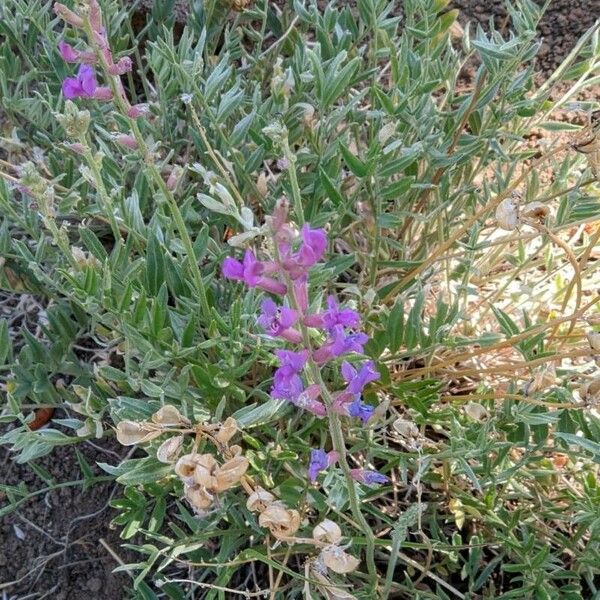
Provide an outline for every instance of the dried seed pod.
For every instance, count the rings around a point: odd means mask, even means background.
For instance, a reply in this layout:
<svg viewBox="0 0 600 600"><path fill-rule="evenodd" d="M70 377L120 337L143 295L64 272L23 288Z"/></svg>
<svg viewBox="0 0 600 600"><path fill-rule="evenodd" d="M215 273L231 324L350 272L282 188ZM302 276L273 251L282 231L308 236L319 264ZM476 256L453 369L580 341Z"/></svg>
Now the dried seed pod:
<svg viewBox="0 0 600 600"><path fill-rule="evenodd" d="M242 454L242 450L241 446L237 445L233 445L229 447L230 452L235 456L238 456Z"/></svg>
<svg viewBox="0 0 600 600"><path fill-rule="evenodd" d="M590 346L593 351L600 351L600 333L591 331L586 333L587 340Z"/></svg>
<svg viewBox="0 0 600 600"><path fill-rule="evenodd" d="M482 405L478 403L470 401L465 405L464 410L467 415L472 419L476 421L481 421L487 418L489 414L486 408Z"/></svg>
<svg viewBox="0 0 600 600"><path fill-rule="evenodd" d="M215 458L210 454L203 454L196 457L196 465L193 476L194 482L200 485L211 491L217 491L217 482L216 475L218 464Z"/></svg>
<svg viewBox="0 0 600 600"><path fill-rule="evenodd" d="M214 498L206 489L199 485L186 485L184 488L184 493L186 498L195 509L202 510L208 509L212 504Z"/></svg>
<svg viewBox="0 0 600 600"><path fill-rule="evenodd" d="M184 425L189 426L190 422L188 418L183 417L177 408L171 405L165 405L152 415L152 421L157 424L164 426L173 426Z"/></svg>
<svg viewBox="0 0 600 600"><path fill-rule="evenodd" d="M549 207L544 204L540 202L531 202L522 207L521 211L521 215L526 218L532 219L537 221L541 221L545 220L548 215L550 211Z"/></svg>
<svg viewBox="0 0 600 600"><path fill-rule="evenodd" d="M184 481L188 480L192 481L198 464L199 455L195 454L187 454L181 457L180 457L175 466L175 473Z"/></svg>
<svg viewBox="0 0 600 600"><path fill-rule="evenodd" d="M175 461L182 447L184 439L183 435L172 437L163 442L159 447L156 454L158 460L163 463L171 463Z"/></svg>
<svg viewBox="0 0 600 600"><path fill-rule="evenodd" d="M516 229L519 223L519 214L517 205L512 198L506 198L497 207L495 215L498 226L509 231Z"/></svg>
<svg viewBox="0 0 600 600"><path fill-rule="evenodd" d="M332 544L332 545L325 547L321 552L320 556L326 566L333 571L340 574L350 573L356 569L361 562L353 556L346 553L338 546Z"/></svg>
<svg viewBox="0 0 600 600"><path fill-rule="evenodd" d="M266 508L269 505L275 501L275 496L269 492L258 486L253 493L249 497L246 504L247 509L253 512L263 512Z"/></svg>
<svg viewBox="0 0 600 600"><path fill-rule="evenodd" d="M161 431L152 429L150 424L143 422L125 421L118 422L116 429L116 436L119 443L126 446L144 443L153 439L161 435Z"/></svg>
<svg viewBox="0 0 600 600"><path fill-rule="evenodd" d="M327 542L331 544L336 544L342 539L342 532L339 526L334 522L328 519L325 519L313 529L313 539L322 542Z"/></svg>
<svg viewBox="0 0 600 600"><path fill-rule="evenodd" d="M239 483L241 479L249 467L249 463L248 459L242 456L236 456L225 463L219 468L217 469L216 476L216 491L221 492L234 486Z"/></svg>
<svg viewBox="0 0 600 600"><path fill-rule="evenodd" d="M288 538L294 535L300 526L300 514L295 510L287 508L283 503L277 501L268 505L265 509L259 516L259 526L268 528L275 537L279 539L283 539Z"/></svg>
<svg viewBox="0 0 600 600"><path fill-rule="evenodd" d="M236 421L232 417L228 417L222 425L219 430L214 436L216 440L223 444L227 444L232 437L236 434L239 429Z"/></svg>
<svg viewBox="0 0 600 600"><path fill-rule="evenodd" d="M417 426L411 421L406 420L401 418L398 418L393 422L392 426L395 431L403 437L408 438L415 438L419 437L419 430Z"/></svg>
<svg viewBox="0 0 600 600"><path fill-rule="evenodd" d="M315 568L311 569L311 574L314 579L322 585L317 586L322 595L328 600L356 600L356 597L343 589L333 586L332 582Z"/></svg>
<svg viewBox="0 0 600 600"><path fill-rule="evenodd" d="M582 385L579 390L580 395L583 401L590 403L596 403L600 402L600 377L597 377Z"/></svg>

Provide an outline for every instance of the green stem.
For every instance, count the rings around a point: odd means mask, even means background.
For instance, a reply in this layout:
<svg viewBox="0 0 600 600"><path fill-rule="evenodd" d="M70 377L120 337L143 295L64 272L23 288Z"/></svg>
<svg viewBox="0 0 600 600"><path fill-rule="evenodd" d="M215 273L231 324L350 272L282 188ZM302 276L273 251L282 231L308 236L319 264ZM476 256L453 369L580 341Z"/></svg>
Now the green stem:
<svg viewBox="0 0 600 600"><path fill-rule="evenodd" d="M211 311L207 296L206 289L196 258L191 238L176 200L172 193L168 188L156 165L149 149L135 119L129 117L127 113L129 107L119 75L111 75L108 70L108 65L102 52L96 44L90 23L86 21L85 28L90 46L94 49L100 65L113 93L113 100L117 108L124 118L128 120L131 130L139 149L142 154L150 176L156 187L160 190L166 201L182 240L185 249L203 314L207 319L211 316Z"/></svg>

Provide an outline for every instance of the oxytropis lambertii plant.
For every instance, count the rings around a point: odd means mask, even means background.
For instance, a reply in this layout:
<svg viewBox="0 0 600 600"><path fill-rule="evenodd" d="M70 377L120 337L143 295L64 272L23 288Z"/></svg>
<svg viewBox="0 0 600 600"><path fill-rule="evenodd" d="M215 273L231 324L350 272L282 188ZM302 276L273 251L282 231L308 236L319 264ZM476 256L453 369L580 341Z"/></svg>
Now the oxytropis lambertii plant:
<svg viewBox="0 0 600 600"><path fill-rule="evenodd" d="M246 250L242 262L230 257L224 260L223 273L227 278L241 281L251 288L258 288L276 297L263 299L257 322L267 335L280 341L282 346L274 351L280 364L274 374L271 395L275 400L286 401L327 421L333 448L328 453L323 449L311 449L307 476L313 484L321 472L338 462L345 478L352 515L363 531L367 545L367 565L375 582L374 545L373 534L361 511L356 483L371 486L386 483L389 478L373 469L349 468L342 419L357 419L366 424L373 415L374 407L363 402L361 395L365 386L380 377L371 360L342 361L340 367L345 388L334 392L328 384L340 359L360 356L369 337L359 330L360 315L352 309L340 307L334 296L327 297L327 310L312 312L309 303L309 271L323 256L328 245L325 230L312 228L306 223L298 233L288 221L287 201L281 200L264 228L269 242L264 259L259 259L252 250ZM311 573L322 583L329 585L326 576L328 569L340 574L353 572L361 562L341 547L342 531L338 524L326 519L314 527L311 539L298 537L297 532L304 525L300 511L287 506L248 475L249 462L239 445L229 446L229 442L238 430L238 424L230 417L221 425L192 424L172 406L162 407L148 422L121 421L117 427L117 438L125 445L144 443L164 434L172 435L157 448L157 457L161 462L174 463L174 471L183 484L183 494L199 517L213 509L220 495L240 483L248 495L246 508L259 514L257 522L281 542L310 544L319 550L316 558L310 560ZM197 451L202 440L208 440L225 462L220 463L213 454ZM187 434L196 438L188 453L180 456Z"/></svg>

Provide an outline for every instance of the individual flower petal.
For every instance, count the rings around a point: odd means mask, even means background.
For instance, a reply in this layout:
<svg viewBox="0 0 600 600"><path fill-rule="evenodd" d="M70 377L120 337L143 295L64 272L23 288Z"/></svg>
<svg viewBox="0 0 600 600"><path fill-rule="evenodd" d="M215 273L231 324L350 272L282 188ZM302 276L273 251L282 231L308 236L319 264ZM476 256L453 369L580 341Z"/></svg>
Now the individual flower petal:
<svg viewBox="0 0 600 600"><path fill-rule="evenodd" d="M311 452L311 456L308 471L310 481L314 482L320 472L324 471L338 460L338 453L334 451L327 453L321 449L313 449Z"/></svg>
<svg viewBox="0 0 600 600"><path fill-rule="evenodd" d="M82 64L79 69L78 73L77 78L80 82L83 92L90 97L94 94L97 88L97 82L94 70L92 66L86 64Z"/></svg>
<svg viewBox="0 0 600 600"><path fill-rule="evenodd" d="M347 390L353 394L360 394L367 384L380 378L380 374L375 368L374 361L367 361L361 365L359 372L348 362L344 361L341 367L342 375L348 386Z"/></svg>
<svg viewBox="0 0 600 600"><path fill-rule="evenodd" d="M367 423L373 414L374 410L374 407L365 403L361 401L360 395L357 394L352 402L348 406L347 411L349 416L359 418L364 422L362 423Z"/></svg>

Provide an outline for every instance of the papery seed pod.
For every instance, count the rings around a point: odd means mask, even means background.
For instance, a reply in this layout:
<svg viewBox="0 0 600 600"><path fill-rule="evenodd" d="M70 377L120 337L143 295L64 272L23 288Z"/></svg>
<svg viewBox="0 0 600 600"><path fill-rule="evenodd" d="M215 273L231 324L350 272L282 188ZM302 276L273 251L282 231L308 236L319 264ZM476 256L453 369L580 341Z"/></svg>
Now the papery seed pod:
<svg viewBox="0 0 600 600"><path fill-rule="evenodd" d="M596 404L596 403L600 402L600 377L597 377L584 384L580 387L579 392L581 397L584 402Z"/></svg>
<svg viewBox="0 0 600 600"><path fill-rule="evenodd" d="M204 454L202 455L197 455L196 459L196 469L195 467L193 478L196 483L211 491L216 491L217 485L217 481L215 476L218 464L215 459L211 454Z"/></svg>
<svg viewBox="0 0 600 600"><path fill-rule="evenodd" d="M334 522L328 519L325 519L313 529L312 535L315 540L332 544L339 542L342 537L342 532L339 526Z"/></svg>
<svg viewBox="0 0 600 600"><path fill-rule="evenodd" d="M334 586L331 581L316 569L311 569L311 574L314 579L321 584L317 586L320 593L328 600L356 600L356 597L343 589Z"/></svg>
<svg viewBox="0 0 600 600"><path fill-rule="evenodd" d="M478 403L470 401L465 405L464 410L467 415L472 419L476 421L481 421L485 419L489 416L488 410L482 405Z"/></svg>
<svg viewBox="0 0 600 600"><path fill-rule="evenodd" d="M248 459L242 456L236 456L225 463L219 468L217 469L216 476L216 480L217 484L216 491L221 492L238 484L249 467L249 463Z"/></svg>
<svg viewBox="0 0 600 600"><path fill-rule="evenodd" d="M401 418L397 418L393 423L392 426L394 430L404 438L418 438L420 434L418 427L411 421L406 420Z"/></svg>
<svg viewBox="0 0 600 600"><path fill-rule="evenodd" d="M241 446L237 445L233 445L229 447L229 449L230 453L234 456L238 456L242 454L242 450Z"/></svg>
<svg viewBox="0 0 600 600"><path fill-rule="evenodd" d="M250 494L246 503L246 508L252 512L261 512L265 510L267 506L275 501L275 496L269 492L260 487L257 487L254 492Z"/></svg>
<svg viewBox="0 0 600 600"><path fill-rule="evenodd" d="M223 444L227 444L232 437L236 434L239 429L236 421L232 417L228 417L222 425L219 430L214 436L216 440Z"/></svg>
<svg viewBox="0 0 600 600"><path fill-rule="evenodd" d="M522 207L521 211L521 215L526 218L532 219L537 221L541 221L545 220L548 215L550 211L549 207L544 204L540 202L530 202Z"/></svg>
<svg viewBox="0 0 600 600"><path fill-rule="evenodd" d="M165 405L152 415L152 421L157 424L164 426L174 426L183 425L188 426L192 423L185 417L183 417L177 408L171 405Z"/></svg>
<svg viewBox="0 0 600 600"><path fill-rule="evenodd" d="M360 562L357 558L344 552L340 547L332 544L323 549L320 555L325 565L334 572L340 574L345 574L356 570Z"/></svg>
<svg viewBox="0 0 600 600"><path fill-rule="evenodd" d="M119 443L126 446L144 443L153 439L161 435L162 431L153 430L150 424L143 422L137 422L124 420L118 423L116 429L116 436Z"/></svg>
<svg viewBox="0 0 600 600"><path fill-rule="evenodd" d="M206 489L199 485L186 485L184 488L184 493L186 498L195 509L202 510L208 509L212 504L214 498Z"/></svg>
<svg viewBox="0 0 600 600"><path fill-rule="evenodd" d="M166 439L159 447L156 454L158 460L163 463L171 463L175 461L182 447L185 436L181 435Z"/></svg>
<svg viewBox="0 0 600 600"><path fill-rule="evenodd" d="M259 526L268 528L275 537L279 539L284 539L293 536L299 528L301 520L298 511L286 508L284 504L277 500L266 507L264 511L259 516Z"/></svg>
<svg viewBox="0 0 600 600"><path fill-rule="evenodd" d="M591 331L586 333L586 336L591 349L594 351L600 351L600 333L595 332Z"/></svg>
<svg viewBox="0 0 600 600"><path fill-rule="evenodd" d="M198 464L198 459L199 455L195 454L187 454L180 457L177 462L175 466L175 472L182 480L187 481L192 481L194 476L195 471Z"/></svg>
<svg viewBox="0 0 600 600"><path fill-rule="evenodd" d="M495 215L498 226L509 231L516 229L519 223L519 214L517 205L512 198L506 198L497 207Z"/></svg>

